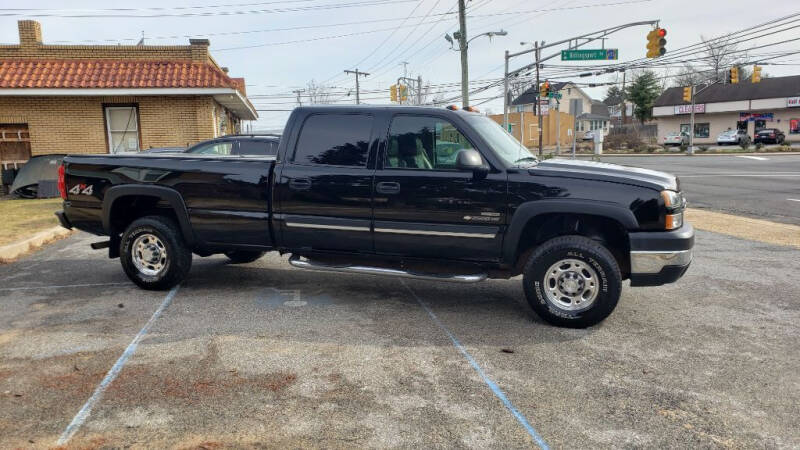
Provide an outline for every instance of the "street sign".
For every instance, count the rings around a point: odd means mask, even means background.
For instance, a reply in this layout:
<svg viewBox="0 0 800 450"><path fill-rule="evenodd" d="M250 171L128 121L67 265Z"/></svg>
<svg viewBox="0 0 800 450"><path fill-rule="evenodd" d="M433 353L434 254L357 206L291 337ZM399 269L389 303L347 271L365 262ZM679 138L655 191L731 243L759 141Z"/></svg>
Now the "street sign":
<svg viewBox="0 0 800 450"><path fill-rule="evenodd" d="M570 50L561 50L561 61L575 61L598 60L617 60L619 53L618 49L574 49Z"/></svg>

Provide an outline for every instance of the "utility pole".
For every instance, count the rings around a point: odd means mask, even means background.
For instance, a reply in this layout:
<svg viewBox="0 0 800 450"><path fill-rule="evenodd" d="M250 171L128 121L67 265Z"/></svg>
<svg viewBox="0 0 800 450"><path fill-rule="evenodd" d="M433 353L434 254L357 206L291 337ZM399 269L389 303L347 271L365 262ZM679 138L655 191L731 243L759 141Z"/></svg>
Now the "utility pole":
<svg viewBox="0 0 800 450"><path fill-rule="evenodd" d="M509 78L508 74L509 66L509 52L507 49L505 52L505 63L504 86L504 127L507 132L508 130L508 122L509 98Z"/></svg>
<svg viewBox="0 0 800 450"><path fill-rule="evenodd" d="M459 22L460 28L458 37L460 50L461 64L462 107L465 107L469 106L469 87L468 64L468 50L465 7L465 0L458 0L459 12Z"/></svg>
<svg viewBox="0 0 800 450"><path fill-rule="evenodd" d="M537 104L538 112L538 135L539 133L538 142L538 152L540 159L543 154L543 141L542 143L543 135L543 120L541 108L541 98L538 98ZM540 69L539 71L540 64L539 62L540 58L540 54L539 43L538 40L535 44L535 53L536 75L536 84L537 88L541 93L540 86Z"/></svg>
<svg viewBox="0 0 800 450"><path fill-rule="evenodd" d="M689 146L686 152L690 155L694 154L694 150L693 146L694 142L695 114L695 94L696 88L694 84L692 84L691 89L691 106L689 138Z"/></svg>
<svg viewBox="0 0 800 450"><path fill-rule="evenodd" d="M623 74L622 91L621 96L622 94L622 126L624 127L626 123L627 115L627 107L625 90L626 84L626 72L623 68Z"/></svg>
<svg viewBox="0 0 800 450"><path fill-rule="evenodd" d="M417 97L417 105L422 105L422 79L421 75L419 75L417 80L418 84Z"/></svg>
<svg viewBox="0 0 800 450"><path fill-rule="evenodd" d="M371 74L364 72L360 72L357 68L353 71L349 70L344 70L344 73L349 74L355 74L356 97L356 104L360 104L360 97L359 80L359 76L363 76L365 77L370 75Z"/></svg>
<svg viewBox="0 0 800 450"><path fill-rule="evenodd" d="M404 69L404 78L408 77L407 76L407 65L410 64L406 61L404 61L399 64L403 65Z"/></svg>
<svg viewBox="0 0 800 450"><path fill-rule="evenodd" d="M301 95L304 91L305 93L305 89L300 89L291 91L297 95L297 98L298 106L302 106Z"/></svg>

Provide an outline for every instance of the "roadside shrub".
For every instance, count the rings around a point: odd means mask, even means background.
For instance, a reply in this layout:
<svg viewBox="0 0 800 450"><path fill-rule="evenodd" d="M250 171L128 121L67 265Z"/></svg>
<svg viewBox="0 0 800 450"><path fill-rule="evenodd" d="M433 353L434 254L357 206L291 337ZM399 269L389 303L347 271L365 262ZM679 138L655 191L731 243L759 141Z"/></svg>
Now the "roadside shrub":
<svg viewBox="0 0 800 450"><path fill-rule="evenodd" d="M792 151L792 149L791 145L787 144L784 144L779 147L779 151L783 152L787 152Z"/></svg>
<svg viewBox="0 0 800 450"><path fill-rule="evenodd" d="M750 144L749 140L746 140L740 143L740 147L744 150L748 150L750 146Z"/></svg>
<svg viewBox="0 0 800 450"><path fill-rule="evenodd" d="M614 135L610 135L605 138L603 146L603 150L622 150L625 144L626 139L625 138L626 135L620 134L616 134Z"/></svg>
<svg viewBox="0 0 800 450"><path fill-rule="evenodd" d="M704 152L705 152L709 150L709 146L699 146L699 151Z"/></svg>
<svg viewBox="0 0 800 450"><path fill-rule="evenodd" d="M764 145L763 143L759 142L755 144L755 147L756 151L759 151L763 149Z"/></svg>
<svg viewBox="0 0 800 450"><path fill-rule="evenodd" d="M643 143L639 134L634 132L635 133L630 133L623 135L625 144L628 149L636 149L644 144Z"/></svg>
<svg viewBox="0 0 800 450"><path fill-rule="evenodd" d="M680 143L682 144L679 146L680 151L682 152L686 152L688 148L688 145L684 143Z"/></svg>

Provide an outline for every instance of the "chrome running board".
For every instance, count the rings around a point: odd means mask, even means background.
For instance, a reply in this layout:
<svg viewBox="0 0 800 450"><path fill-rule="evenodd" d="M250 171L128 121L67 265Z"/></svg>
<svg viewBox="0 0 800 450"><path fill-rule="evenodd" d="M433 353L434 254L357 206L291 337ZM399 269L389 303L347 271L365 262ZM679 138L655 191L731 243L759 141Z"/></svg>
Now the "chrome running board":
<svg viewBox="0 0 800 450"><path fill-rule="evenodd" d="M488 276L486 273L482 273L466 275L444 274L419 273L398 269L380 267L357 265L333 265L317 262L307 259L302 259L299 256L293 255L289 259L289 263L293 266L298 268L318 271L339 272L361 274L391 276L423 280L452 282L463 283L476 283L486 280Z"/></svg>

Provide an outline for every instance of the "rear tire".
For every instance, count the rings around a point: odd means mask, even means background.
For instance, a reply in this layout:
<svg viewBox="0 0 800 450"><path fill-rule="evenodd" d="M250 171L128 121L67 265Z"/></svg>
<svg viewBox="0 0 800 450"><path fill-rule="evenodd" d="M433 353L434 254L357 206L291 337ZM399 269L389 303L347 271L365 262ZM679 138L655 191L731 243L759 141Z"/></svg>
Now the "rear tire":
<svg viewBox="0 0 800 450"><path fill-rule="evenodd" d="M597 324L610 315L617 305L621 292L622 283L620 270L616 260L609 250L597 241L581 236L562 236L545 242L535 249L525 265L523 281L526 297L533 310L544 320L556 326L572 328L584 328Z"/></svg>
<svg viewBox="0 0 800 450"><path fill-rule="evenodd" d="M192 253L187 247L176 223L167 217L159 216L147 216L136 220L128 227L122 237L120 244L120 258L123 269L128 277L141 288L149 290L164 290L172 288L182 282L186 277L191 267L192 259Z"/></svg>
<svg viewBox="0 0 800 450"><path fill-rule="evenodd" d="M261 258L267 252L260 251L234 250L232 251L225 252L225 255L230 259L232 263L237 264L241 264L253 262Z"/></svg>

